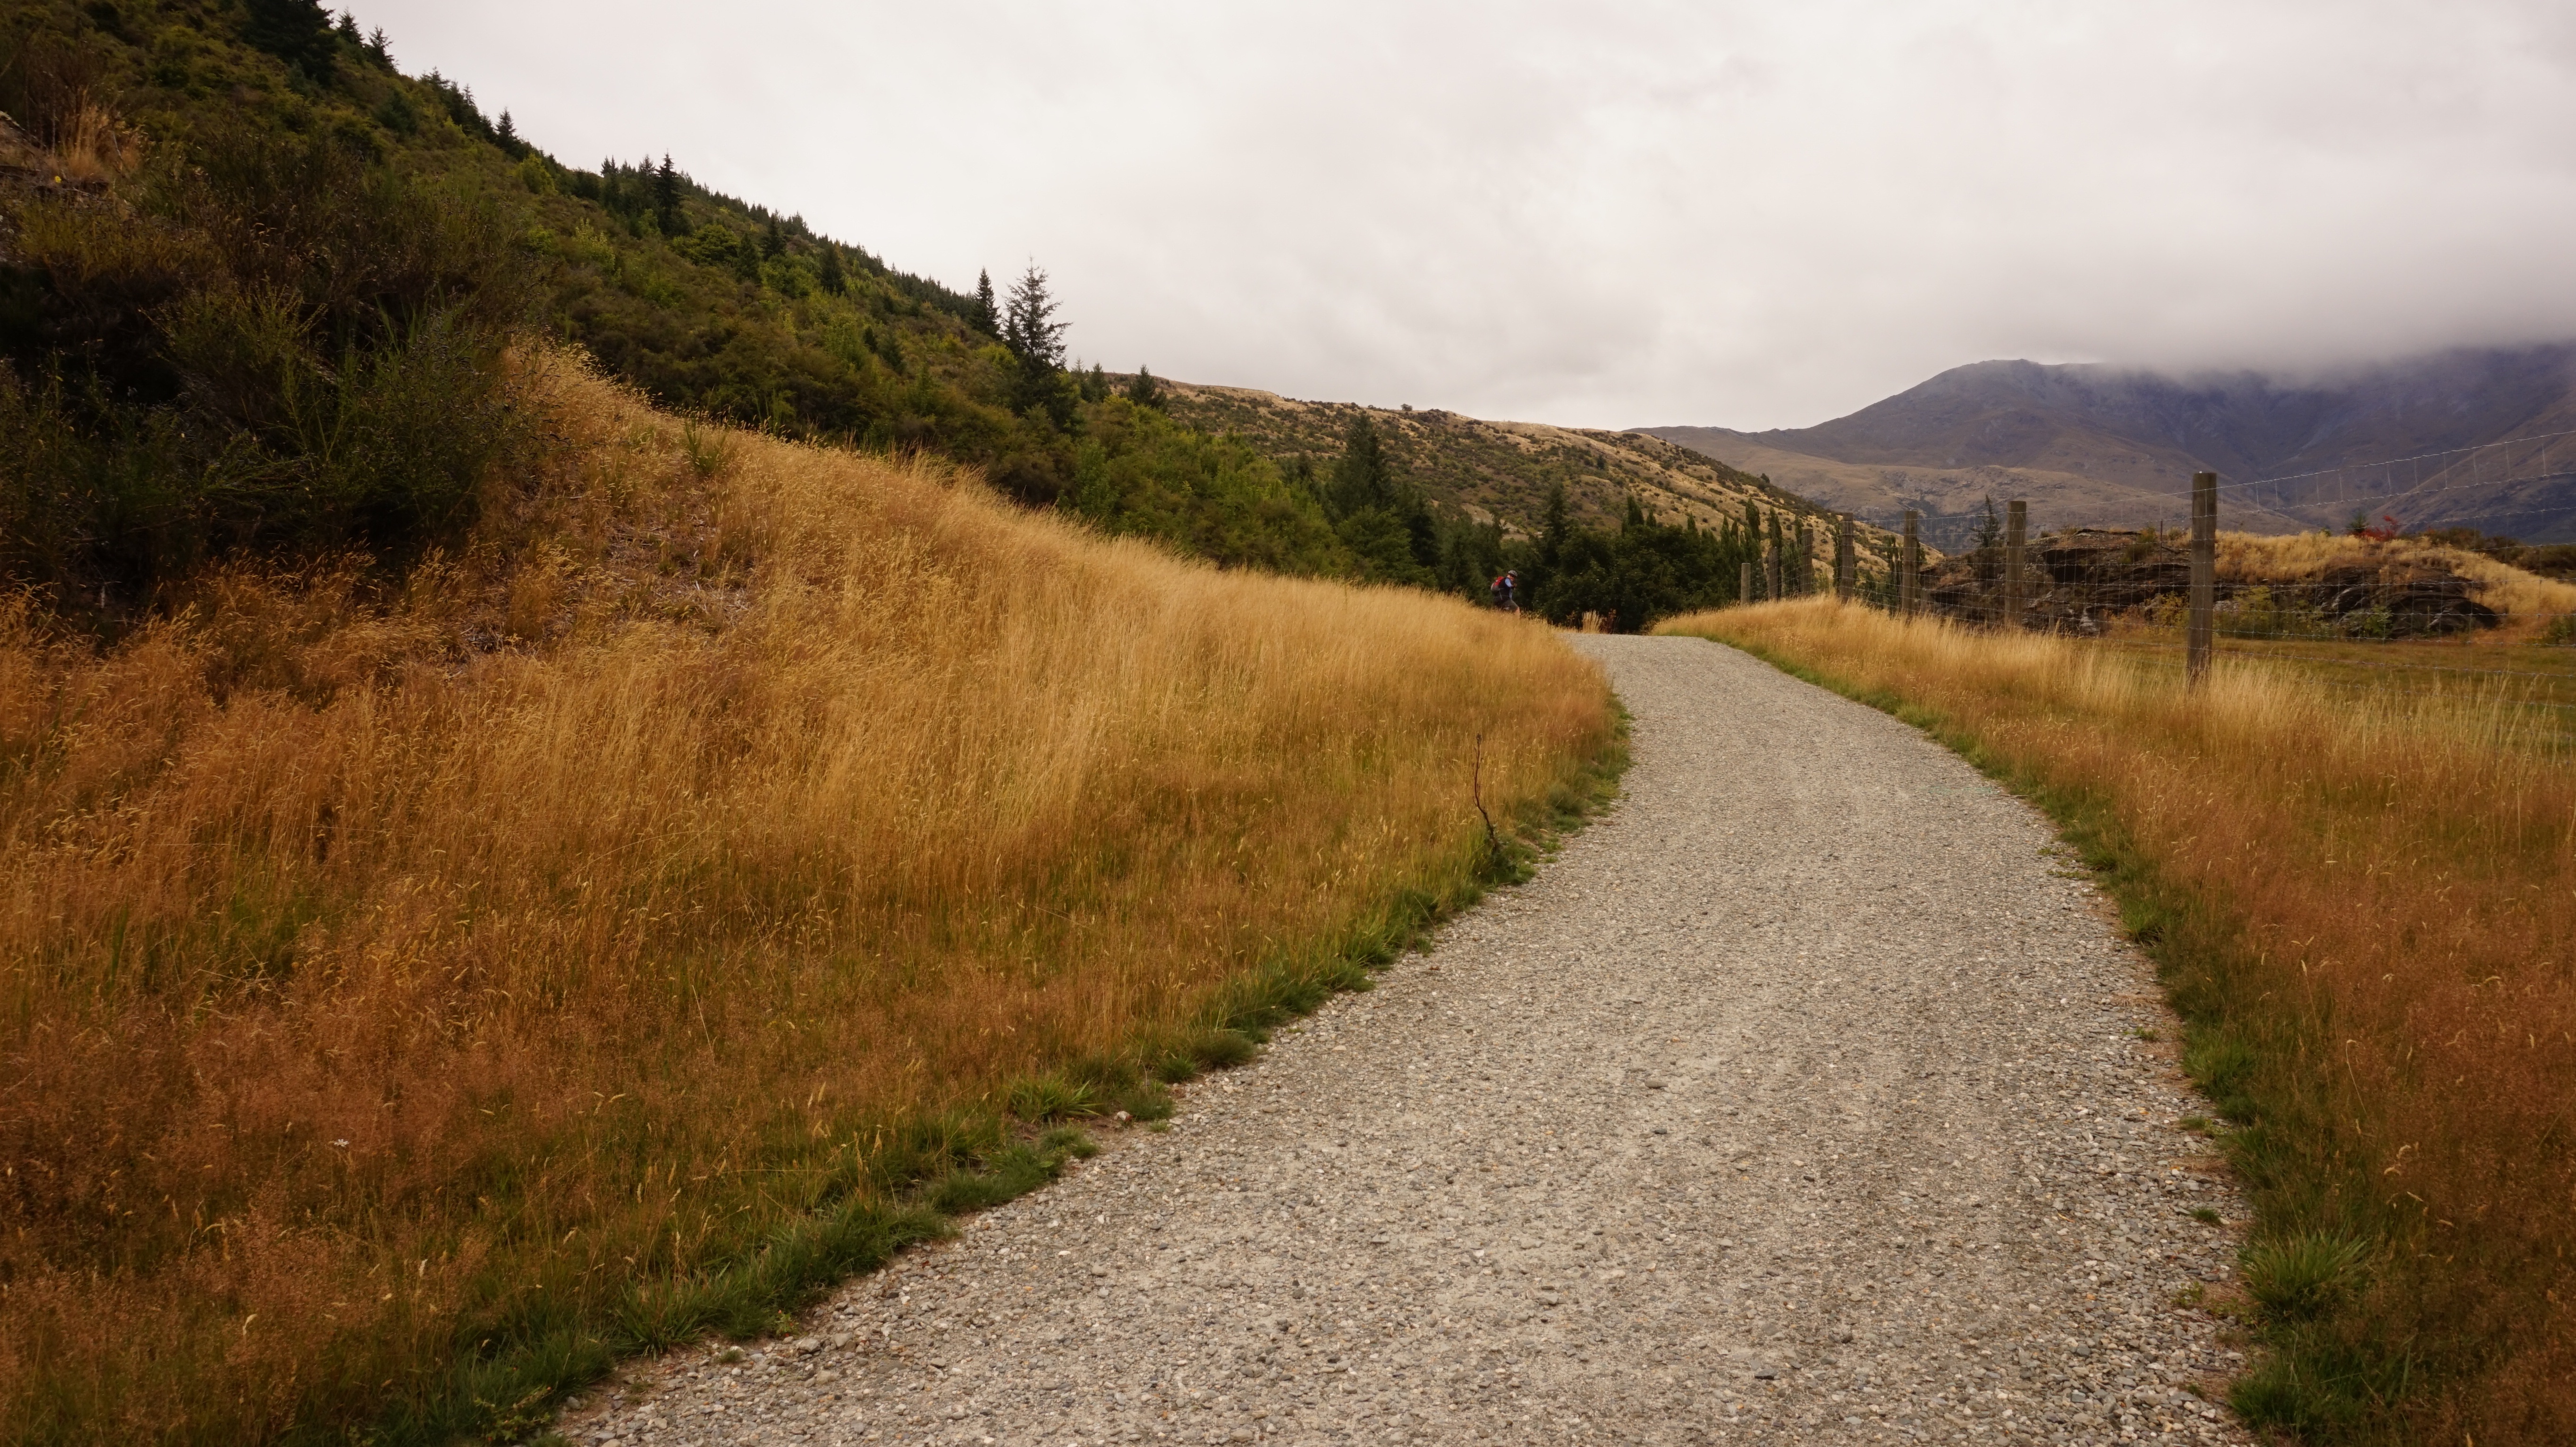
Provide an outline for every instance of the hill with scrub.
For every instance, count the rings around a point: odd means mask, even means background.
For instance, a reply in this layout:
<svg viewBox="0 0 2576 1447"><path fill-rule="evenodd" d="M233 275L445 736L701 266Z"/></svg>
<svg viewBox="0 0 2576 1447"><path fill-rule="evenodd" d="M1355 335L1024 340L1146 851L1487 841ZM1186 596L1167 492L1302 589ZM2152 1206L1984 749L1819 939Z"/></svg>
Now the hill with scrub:
<svg viewBox="0 0 2576 1447"><path fill-rule="evenodd" d="M1549 616L1608 610L1633 619L1731 599L1744 558L1796 550L1802 580L1816 571L1796 525L1823 515L1799 499L1647 439L1509 427L1420 445L1426 420L1385 414L1379 440L1356 437L1340 413L1323 419L1332 435L1255 425L1263 410L1213 406L1214 393L1074 364L1042 270L956 292L778 210L701 187L668 155L573 166L546 152L448 76L403 74L388 39L305 0L58 0L15 7L0 30L0 494L0 573L112 627L152 613L193 570L222 557L353 550L390 558L455 543L478 506L474 480L524 441L498 370L509 339L532 331L574 344L661 408L790 438L875 449L925 450L974 467L1010 498L1230 566L1481 594L1492 575L1517 567ZM1568 497L1557 539L1581 544L1570 566L1538 537L1553 484Z"/></svg>
<svg viewBox="0 0 2576 1447"><path fill-rule="evenodd" d="M1836 513L1770 482L1653 436L1478 419L1451 412L1292 399L1253 389L1182 383L1158 383L1172 415L1260 452L1293 480L1317 484L1328 500L1351 492L1354 476L1384 475L1376 490L1391 515L1411 519L1418 579L1468 595L1505 567L1519 572L1542 613L1562 620L1582 611L1614 615L1634 627L1666 614L1736 602L1745 564L1757 571L1757 594L1767 590L1767 559L1783 558L1783 591L1796 595L1829 586ZM1897 535L1864 521L1855 525L1855 561L1865 589L1884 590L1896 557ZM1388 576L1400 573L1402 545L1353 536L1353 546Z"/></svg>
<svg viewBox="0 0 2576 1447"><path fill-rule="evenodd" d="M706 190L667 156L570 167L539 149L450 78L401 73L388 42L303 0L102 0L14 6L0 34L0 438L0 573L117 618L152 609L169 583L214 557L354 548L389 555L453 541L475 507L473 479L515 442L497 360L512 337L532 331L573 343L662 408L803 440L930 452L972 466L1023 505L1064 508L1226 564L1321 576L1365 576L1314 497L1293 491L1265 460L1109 392L1099 372L1071 368L1042 272L967 295L903 271L790 215Z"/></svg>
<svg viewBox="0 0 2576 1447"><path fill-rule="evenodd" d="M1249 1057L1269 1028L1367 974L1589 804L1618 744L1601 677L1540 627L1413 588L1367 587L1357 512L1066 360L1041 274L987 297L950 292L780 214L710 193L664 162L564 167L446 77L402 75L387 42L302 0L90 0L0 13L0 774L0 1444L522 1440L618 1354L770 1328L825 1284L1048 1178L1088 1145L1067 1121L1168 1113L1167 1083Z"/></svg>

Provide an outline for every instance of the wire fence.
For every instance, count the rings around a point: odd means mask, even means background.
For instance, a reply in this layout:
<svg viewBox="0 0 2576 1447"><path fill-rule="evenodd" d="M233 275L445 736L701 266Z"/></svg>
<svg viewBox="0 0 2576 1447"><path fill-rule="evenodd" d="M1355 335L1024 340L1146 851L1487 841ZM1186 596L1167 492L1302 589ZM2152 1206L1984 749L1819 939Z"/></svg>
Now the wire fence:
<svg viewBox="0 0 2576 1447"><path fill-rule="evenodd" d="M2359 699L2466 705L2513 714L2519 735L2544 748L2576 752L2576 584L2460 569L2429 549L2380 546L2396 539L2370 531L2366 549L2269 541L2228 547L2228 576L2220 576L2219 501L2231 486L2204 472L2194 478L2191 531L2178 537L2157 529L2124 535L2095 529L2028 538L2026 503L2013 501L2003 526L1986 526L1979 548L1928 565L1919 541L1923 516L1910 510L1882 592L1857 587L1844 554L1834 560L1837 590L1901 613L1935 615L1986 628L2046 631L2151 661L2174 664L2185 688L2197 688L2215 664L2276 672ZM2576 474L2576 430L2232 485L2241 500L2269 487L2327 476L2405 477L2386 497L2543 482ZM2572 510L2562 507L2495 510L2489 515L2548 514L2564 522Z"/></svg>

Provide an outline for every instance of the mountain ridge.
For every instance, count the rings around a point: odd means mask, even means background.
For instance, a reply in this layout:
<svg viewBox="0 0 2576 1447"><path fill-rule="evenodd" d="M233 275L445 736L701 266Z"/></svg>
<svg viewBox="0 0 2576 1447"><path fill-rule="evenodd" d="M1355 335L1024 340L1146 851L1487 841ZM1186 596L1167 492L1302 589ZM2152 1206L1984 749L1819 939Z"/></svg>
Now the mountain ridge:
<svg viewBox="0 0 2576 1447"><path fill-rule="evenodd" d="M2273 533L2344 525L2355 508L2391 515L2407 528L2473 526L2542 541L2576 536L2576 485L2543 435L2576 429L2576 342L2458 349L2292 377L2243 369L2172 373L2113 364L1992 360L1959 366L1847 415L1805 428L1751 431L1695 425L1637 428L1885 525L1914 507L1938 539L1973 528L1984 496L2029 498L2038 526L2157 524L2182 514L2191 473L2216 470L2230 487L2224 526Z"/></svg>

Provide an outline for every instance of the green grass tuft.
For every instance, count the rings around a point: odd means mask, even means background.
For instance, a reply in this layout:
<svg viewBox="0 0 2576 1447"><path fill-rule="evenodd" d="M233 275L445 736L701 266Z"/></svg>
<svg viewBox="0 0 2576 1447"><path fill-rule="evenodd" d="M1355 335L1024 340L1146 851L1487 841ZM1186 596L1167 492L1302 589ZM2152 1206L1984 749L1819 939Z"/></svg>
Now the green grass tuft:
<svg viewBox="0 0 2576 1447"><path fill-rule="evenodd" d="M2308 1322L2347 1300L2367 1254L2366 1244L2334 1234L2306 1232L2278 1241L2254 1244L2243 1253L2241 1278L2247 1290L2271 1322Z"/></svg>
<svg viewBox="0 0 2576 1447"><path fill-rule="evenodd" d="M1100 1114L1098 1097L1090 1084L1057 1075L1042 1075L1020 1079L1008 1088L1006 1095L1009 1111L1020 1119L1036 1123L1045 1123Z"/></svg>

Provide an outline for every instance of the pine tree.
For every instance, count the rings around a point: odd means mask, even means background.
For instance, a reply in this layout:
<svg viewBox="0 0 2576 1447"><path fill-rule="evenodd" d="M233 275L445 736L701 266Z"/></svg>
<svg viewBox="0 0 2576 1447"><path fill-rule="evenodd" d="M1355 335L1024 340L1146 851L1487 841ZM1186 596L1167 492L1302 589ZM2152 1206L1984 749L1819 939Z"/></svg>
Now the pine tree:
<svg viewBox="0 0 2576 1447"><path fill-rule="evenodd" d="M392 64L387 33L380 25L367 36L366 48L371 57L381 66L390 68Z"/></svg>
<svg viewBox="0 0 2576 1447"><path fill-rule="evenodd" d="M1360 411L1347 430L1343 454L1335 466L1326 497L1329 508L1338 517L1346 517L1367 509L1384 507L1393 501L1393 476L1378 433L1368 413Z"/></svg>
<svg viewBox="0 0 2576 1447"><path fill-rule="evenodd" d="M2001 541L2004 529L1993 498L1989 492L1984 498L1983 515L1978 523L1973 545L1977 550L1991 548Z"/></svg>
<svg viewBox="0 0 2576 1447"><path fill-rule="evenodd" d="M1050 375L1062 367L1065 354L1063 335L1069 324L1054 320L1058 305L1049 292L1045 273L1032 263L1011 292L1001 331L1001 339L1025 371Z"/></svg>
<svg viewBox="0 0 2576 1447"><path fill-rule="evenodd" d="M769 217L760 245L760 254L763 261L775 259L783 254L785 249L785 238L779 219L773 214Z"/></svg>
<svg viewBox="0 0 2576 1447"><path fill-rule="evenodd" d="M820 246L819 271L818 281L825 293L837 296L846 292L847 281L839 253L839 245L825 240Z"/></svg>
<svg viewBox="0 0 2576 1447"><path fill-rule="evenodd" d="M652 178L652 193L657 223L666 237L681 234L680 190L678 177L670 156L666 152Z"/></svg>
<svg viewBox="0 0 2576 1447"><path fill-rule="evenodd" d="M1552 483L1545 504L1539 543L1539 559L1543 568L1552 569L1557 565L1570 534L1566 489L1561 482Z"/></svg>
<svg viewBox="0 0 2576 1447"><path fill-rule="evenodd" d="M987 270L980 269L976 293L977 305L977 327L988 334L997 333L997 318L995 292Z"/></svg>
<svg viewBox="0 0 2576 1447"><path fill-rule="evenodd" d="M1140 365L1137 374L1126 386L1125 395L1132 402L1140 406L1159 408L1164 406L1165 398L1158 382L1152 375L1149 368Z"/></svg>
<svg viewBox="0 0 2576 1447"><path fill-rule="evenodd" d="M1060 383L1065 354L1063 335L1070 325L1054 319L1059 306L1049 293L1045 273L1032 262L1010 293L1001 330L1001 339L1015 361L1012 407L1026 416L1042 410L1060 427L1071 424L1073 392Z"/></svg>

